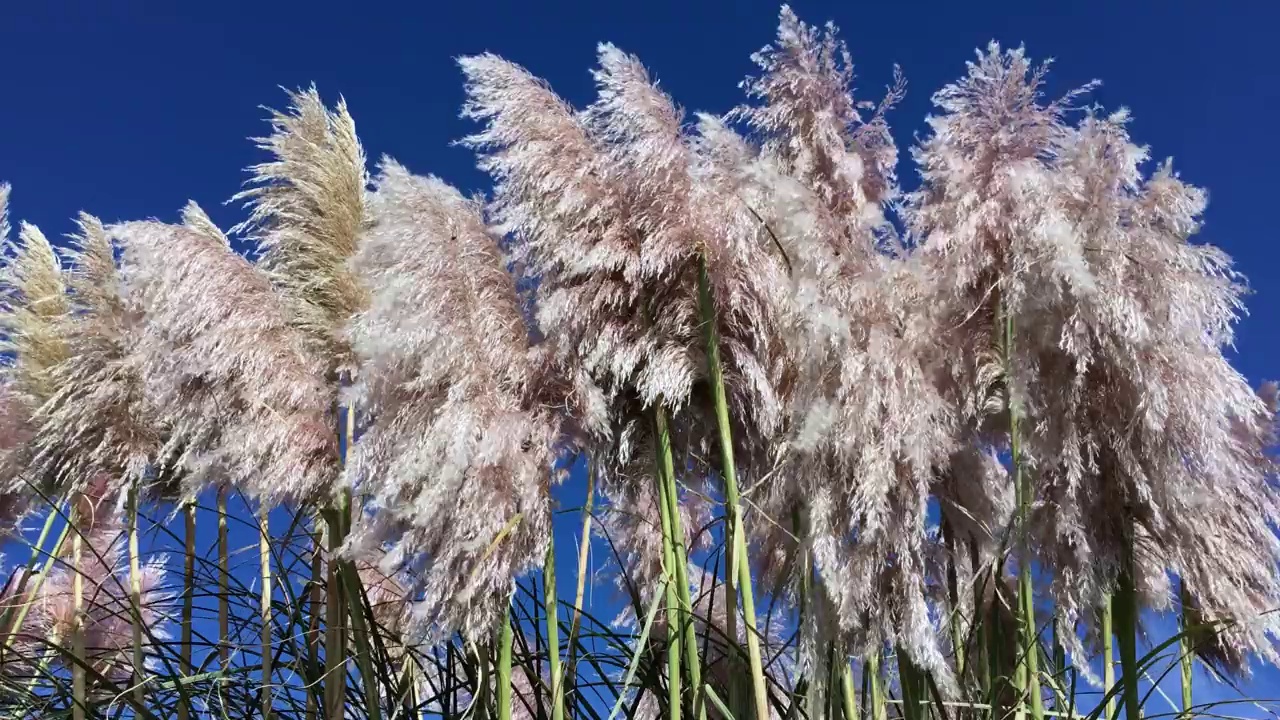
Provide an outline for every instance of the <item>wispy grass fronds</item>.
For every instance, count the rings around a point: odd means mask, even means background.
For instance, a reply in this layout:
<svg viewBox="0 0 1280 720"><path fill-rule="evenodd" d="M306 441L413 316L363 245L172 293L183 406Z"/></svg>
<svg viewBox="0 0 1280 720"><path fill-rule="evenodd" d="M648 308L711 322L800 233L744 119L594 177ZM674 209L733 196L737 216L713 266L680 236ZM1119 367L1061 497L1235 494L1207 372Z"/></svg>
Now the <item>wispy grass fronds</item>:
<svg viewBox="0 0 1280 720"><path fill-rule="evenodd" d="M11 354L11 364L4 370L14 389L33 411L56 391L57 385L49 371L66 358L68 352L59 321L70 311L63 271L56 252L39 228L24 221L21 225L18 241L14 244L5 237L5 262L0 278L0 351ZM6 185L1 199L7 200L8 189Z"/></svg>
<svg viewBox="0 0 1280 720"><path fill-rule="evenodd" d="M365 219L365 194L368 181L365 156L346 105L340 98L332 110L325 106L315 87L289 93L290 108L271 112L271 135L254 139L259 148L271 154L272 160L250 167L249 187L232 199L246 201L251 213L248 220L236 229L258 241L260 265L282 291L290 311L291 322L308 334L312 349L327 360L329 373L351 368L350 352L342 330L350 317L364 306L367 292L358 284L348 263L357 250Z"/></svg>
<svg viewBox="0 0 1280 720"><path fill-rule="evenodd" d="M373 419L355 448L347 477L356 489L370 496L369 512L357 520L350 543L358 547L390 543L384 569L422 560L415 589L423 594L413 613L418 627L437 639L459 630L473 640L488 632L505 612L515 577L543 560L550 523L548 488L555 479L553 464L558 434L557 415L538 401L540 365L531 351L515 282L506 272L498 242L484 221L480 205L435 178L414 176L393 161L384 161L371 202L373 224L353 265L359 279L377 289L369 309L354 320L349 336L363 367L356 393Z"/></svg>
<svg viewBox="0 0 1280 720"><path fill-rule="evenodd" d="M190 494L212 481L229 482L269 504L330 492L336 471L336 444L323 372L305 349L302 336L290 326L282 298L264 274L232 250L197 205L187 205L184 226L142 221L111 226L109 231L123 246L125 284L136 299L147 308L145 327L134 351L139 355L146 390L161 424L172 432L167 448L178 454L174 462L189 473L183 480Z"/></svg>
<svg viewBox="0 0 1280 720"><path fill-rule="evenodd" d="M79 491L89 479L105 476L113 478L113 492L122 495L125 488L141 481L153 467L166 436L143 389L139 358L134 352L141 330L145 308L125 295L115 258L115 248L99 219L82 213L77 221L78 233L71 236L66 254L72 263L67 278L71 306L59 325L67 347L67 357L49 371L59 387L33 417L38 426L33 464L63 479L65 485ZM174 490L171 475L155 472L143 482L142 495L170 495Z"/></svg>
<svg viewBox="0 0 1280 720"><path fill-rule="evenodd" d="M773 516L789 517L799 503L808 518L804 547L812 548L821 586L835 604L840 627L860 647L899 645L921 666L945 680L949 675L926 599L926 509L938 469L944 468L955 444L952 411L935 383L938 348L933 318L925 311L930 279L920 267L884 253L897 245L884 211L898 193L894 167L898 154L886 124L886 113L902 98L906 86L900 76L871 116L863 117L866 104L854 98L850 54L831 25L823 31L806 24L784 7L776 43L753 56L763 74L744 83L749 96L759 101L736 111L760 137L761 149L742 170L758 187L762 217L791 258L791 307L786 336L796 354L797 373L790 405L789 468L765 504ZM759 529L764 534L777 534L776 526Z"/></svg>

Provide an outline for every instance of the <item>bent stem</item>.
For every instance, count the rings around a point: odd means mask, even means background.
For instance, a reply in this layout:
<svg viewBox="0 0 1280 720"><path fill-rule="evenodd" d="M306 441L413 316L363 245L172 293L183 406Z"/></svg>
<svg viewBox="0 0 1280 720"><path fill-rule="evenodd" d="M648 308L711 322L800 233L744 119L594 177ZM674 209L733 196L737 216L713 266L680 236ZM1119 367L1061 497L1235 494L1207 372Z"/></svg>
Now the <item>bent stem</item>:
<svg viewBox="0 0 1280 720"><path fill-rule="evenodd" d="M749 664L757 720L769 720L768 697L756 620L754 597L749 566L746 562L747 554L733 451L733 441L724 382L716 317L705 254L699 256L699 303L704 327L710 380L719 434L723 479L725 487L725 510L732 534L733 548L729 549L741 599L745 625Z"/></svg>

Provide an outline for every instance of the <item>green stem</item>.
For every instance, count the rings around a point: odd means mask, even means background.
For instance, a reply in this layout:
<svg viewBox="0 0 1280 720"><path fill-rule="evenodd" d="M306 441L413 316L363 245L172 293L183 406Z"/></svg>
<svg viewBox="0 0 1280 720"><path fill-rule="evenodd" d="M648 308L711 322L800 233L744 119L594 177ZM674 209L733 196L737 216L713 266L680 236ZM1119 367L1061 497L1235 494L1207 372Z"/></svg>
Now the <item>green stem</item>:
<svg viewBox="0 0 1280 720"><path fill-rule="evenodd" d="M1115 606L1113 612L1122 675L1123 691L1123 701L1127 720L1140 720L1141 709L1138 681L1139 670L1136 643L1137 619L1137 595L1133 583L1133 547L1131 538L1126 538L1123 561L1124 566L1120 574L1119 588L1115 598Z"/></svg>
<svg viewBox="0 0 1280 720"><path fill-rule="evenodd" d="M85 670L83 664L85 660L84 605L83 566L82 562L83 548L83 535L79 528L75 528L72 543L73 580L72 584L73 606L73 621L72 625L73 643L72 679L73 685L73 720L85 720L87 695ZM72 513L69 525L74 526L79 518L78 498L72 498Z"/></svg>
<svg viewBox="0 0 1280 720"><path fill-rule="evenodd" d="M659 447L656 465L655 480L658 509L662 532L663 572L671 581L664 583L666 599L667 637L668 717L672 720L681 720L681 639L678 635L680 623L680 606L676 584L678 586L673 535L664 479L662 451Z"/></svg>
<svg viewBox="0 0 1280 720"><path fill-rule="evenodd" d="M966 666L966 645L964 641L964 630L959 601L956 544L954 534L949 522L943 520L942 529L947 553L946 558L947 590L950 607L949 627L954 656L955 673L958 681L963 682Z"/></svg>
<svg viewBox="0 0 1280 720"><path fill-rule="evenodd" d="M565 695L575 691L577 672L576 671L578 638L585 595L585 586L591 539L592 510L594 498L595 466L594 459L588 461L588 470L586 496L582 512L582 524L578 557L575 598L569 636L569 661L565 686Z"/></svg>
<svg viewBox="0 0 1280 720"><path fill-rule="evenodd" d="M1006 391L1005 398L1009 421L1011 460L1018 514L1018 531L1023 552L1019 564L1017 614L1021 647L1017 669L1019 688L1029 706L1033 720L1044 720L1044 711L1039 678L1039 656L1034 608L1034 593L1031 572L1030 550L1028 537L1033 491L1023 465L1020 427L1021 409L1014 396L1013 383L1013 362L1015 333L1013 317L1001 303L1001 312L1004 332L1003 343Z"/></svg>
<svg viewBox="0 0 1280 720"><path fill-rule="evenodd" d="M900 648L896 653L899 670L904 720L924 720L925 715L923 703L925 699L924 679L921 673Z"/></svg>
<svg viewBox="0 0 1280 720"><path fill-rule="evenodd" d="M564 720L564 679L562 675L559 634L557 592L556 588L554 531L549 536L543 576L544 603L552 695L552 720Z"/></svg>
<svg viewBox="0 0 1280 720"><path fill-rule="evenodd" d="M1104 601L1101 618L1103 642L1103 683L1105 692L1109 692L1115 685L1115 670L1113 629L1113 602L1112 595L1108 594ZM1114 696L1109 696L1106 702L1106 717L1110 720L1116 720L1116 709Z"/></svg>
<svg viewBox="0 0 1280 720"><path fill-rule="evenodd" d="M1188 611L1190 596L1184 580L1180 584L1180 628L1181 632L1180 645L1180 659L1182 702L1183 711L1180 715L1180 720L1190 720L1193 715L1192 709L1193 699L1192 691L1193 673L1194 646L1190 631L1191 625Z"/></svg>
<svg viewBox="0 0 1280 720"><path fill-rule="evenodd" d="M841 664L841 692L843 720L858 720L858 713L851 664L847 655L842 654L840 658Z"/></svg>
<svg viewBox="0 0 1280 720"><path fill-rule="evenodd" d="M54 510L50 511L28 564L27 569L20 581L14 595L23 599L17 609L17 613L11 621L7 621L4 648L5 654L10 650L40 592L44 582L60 554L72 527L71 519L75 509L68 508L68 521L64 525L54 545L50 551L45 552L42 546L55 520L61 514ZM44 560L40 570L35 576L29 589L25 585L42 552Z"/></svg>
<svg viewBox="0 0 1280 720"><path fill-rule="evenodd" d="M699 650L693 618L693 608L687 569L688 559L679 505L669 427L665 411L659 404L654 411L658 445L661 458L661 479L664 492L661 493L671 533L677 595L680 602L679 630L684 642L683 654L690 687L693 693L694 716L700 720L705 720L706 714L702 683Z"/></svg>
<svg viewBox="0 0 1280 720"><path fill-rule="evenodd" d="M262 582L260 607L262 668L261 673L261 703L263 720L267 720L271 717L272 699L272 597L273 593L268 512L265 507L260 509L259 520L260 525L259 542L261 577ZM194 515L189 525L194 531Z"/></svg>
<svg viewBox="0 0 1280 720"><path fill-rule="evenodd" d="M229 608L229 548L227 502L229 489L224 485L220 485L217 490L218 538L218 621L219 643L219 665L224 670L229 667L231 646L229 626L230 613Z"/></svg>
<svg viewBox="0 0 1280 720"><path fill-rule="evenodd" d="M143 642L141 607L141 574L139 552L138 523L138 484L135 478L128 491L127 502L128 546L130 586L132 639L133 692L135 705L141 706L146 699L142 684L144 675Z"/></svg>
<svg viewBox="0 0 1280 720"><path fill-rule="evenodd" d="M758 631L756 625L755 604L747 552L733 449L733 441L721 360L719 337L706 257L703 253L699 258L699 303L706 339L708 366L717 422L722 464L721 472L725 486L725 510L732 531L733 547L730 551L743 607L751 679L757 720L769 720L768 698Z"/></svg>
<svg viewBox="0 0 1280 720"><path fill-rule="evenodd" d="M361 580L354 564L348 560L339 560L339 566L344 582L344 593L348 601L348 613L351 621L356 650L356 658L366 696L366 710L370 720L381 720L381 695L378 677L374 670L370 637L371 616L366 614Z"/></svg>
<svg viewBox="0 0 1280 720"><path fill-rule="evenodd" d="M194 573L196 549L195 545L196 521L196 508L193 500L184 505L184 578L180 633L180 668L183 677L194 673L194 667L192 662L195 583ZM178 709L179 720L187 720L192 714L184 696L180 701Z"/></svg>
<svg viewBox="0 0 1280 720"><path fill-rule="evenodd" d="M497 671L497 710L498 720L511 720L513 687L512 682L512 659L513 631L511 618L504 612L500 626Z"/></svg>
<svg viewBox="0 0 1280 720"><path fill-rule="evenodd" d="M871 720L887 720L887 706L880 669L881 652L877 647L866 656L864 663L864 673L869 675Z"/></svg>

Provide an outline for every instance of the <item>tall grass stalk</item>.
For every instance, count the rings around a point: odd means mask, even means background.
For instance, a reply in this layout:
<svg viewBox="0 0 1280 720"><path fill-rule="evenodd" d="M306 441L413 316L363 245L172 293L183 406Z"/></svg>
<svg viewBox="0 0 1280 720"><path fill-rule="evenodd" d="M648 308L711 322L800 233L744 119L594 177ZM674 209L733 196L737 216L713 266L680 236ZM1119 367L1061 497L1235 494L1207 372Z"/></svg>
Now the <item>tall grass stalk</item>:
<svg viewBox="0 0 1280 720"><path fill-rule="evenodd" d="M665 584L667 628L666 648L667 652L668 716L671 720L681 720L681 638L677 635L680 622L680 607L677 588L676 562L664 477L662 452L659 448L655 462L655 479L663 549L663 573L672 580Z"/></svg>
<svg viewBox="0 0 1280 720"><path fill-rule="evenodd" d="M700 720L705 720L706 714L701 675L701 668L688 575L688 558L679 506L679 502L670 437L670 430L664 408L658 406L654 412L655 427L661 461L660 476L662 491L659 496L664 505L673 549L674 575L680 611L677 631L684 644L683 655L693 701L694 716Z"/></svg>
<svg viewBox="0 0 1280 720"><path fill-rule="evenodd" d="M326 514L326 532L328 543L325 619L325 690L327 717L342 717L346 694L346 605L345 592L338 561L338 552L344 541L350 522L350 491L344 491ZM341 459L344 467L354 438L354 412L352 408L347 408L339 433L342 448Z"/></svg>
<svg viewBox="0 0 1280 720"><path fill-rule="evenodd" d="M86 716L86 680L84 663L86 658L84 624L84 598L83 535L79 528L72 528L72 596L73 610L72 637L72 686L73 720L84 720ZM79 498L73 498L69 526L75 526L79 515Z"/></svg>
<svg viewBox="0 0 1280 720"><path fill-rule="evenodd" d="M1123 703L1127 720L1140 720L1142 711L1138 685L1139 673L1136 643L1137 625L1137 595L1133 582L1133 551L1132 538L1127 536L1123 556L1123 565L1119 579L1119 587L1114 599L1113 619L1120 660Z"/></svg>
<svg viewBox="0 0 1280 720"><path fill-rule="evenodd" d="M863 673L869 677L870 698L869 705L870 720L887 720L887 705L883 680L880 669L881 651L876 647L865 657Z"/></svg>
<svg viewBox="0 0 1280 720"><path fill-rule="evenodd" d="M1033 500L1029 474L1024 472L1021 443L1021 410L1014 396L1012 369L1015 335L1014 319L1001 304L1006 390L1006 410L1009 416L1010 462L1014 481L1017 511L1016 523L1019 540L1024 552L1019 564L1016 616L1018 621L1020 644L1019 661L1017 667L1019 688L1033 720L1044 720L1044 711L1039 678L1039 656L1034 605L1034 592L1031 574L1030 551L1026 546Z"/></svg>
<svg viewBox="0 0 1280 720"><path fill-rule="evenodd" d="M896 654L899 672L903 716L904 720L926 720L925 689L925 679L922 673L911 661L905 652L899 650Z"/></svg>
<svg viewBox="0 0 1280 720"><path fill-rule="evenodd" d="M183 596L181 615L180 640L180 665L182 676L190 676L194 671L192 653L195 592L196 528L196 501L192 499L184 504L183 510L184 522L184 553ZM192 716L184 693L178 708L178 720L187 720Z"/></svg>
<svg viewBox="0 0 1280 720"><path fill-rule="evenodd" d="M812 585L812 568L810 555L805 542L808 532L804 511L796 507L792 514L792 530L797 539L800 569L800 578L797 602L797 626L802 632L808 622L813 622L811 603ZM791 717L797 710L805 717L810 717L815 704L816 686L813 678L798 677L793 694ZM740 683L734 682L737 668L731 664L731 677L730 692L740 688ZM731 695L731 700L737 702L733 707L739 710L742 705L740 697ZM729 657L732 661L737 659L736 653L730 653ZM736 646L736 634L731 636Z"/></svg>
<svg viewBox="0 0 1280 720"><path fill-rule="evenodd" d="M1109 692L1115 685L1115 668L1114 657L1113 596L1109 592L1105 597L1102 609L1101 630L1103 645L1103 655L1102 660L1104 689ZM1114 696L1109 695L1106 700L1106 717L1112 720L1116 718L1116 706Z"/></svg>
<svg viewBox="0 0 1280 720"><path fill-rule="evenodd" d="M1065 678L1066 664L1065 650L1059 635L1059 625L1056 618L1053 625L1052 662L1052 676L1046 676L1052 687L1055 697L1055 701L1058 709L1065 707L1067 703L1066 694L1062 687L1062 679Z"/></svg>
<svg viewBox="0 0 1280 720"><path fill-rule="evenodd" d="M311 544L308 621L307 647L308 661L308 668L312 678L319 678L319 692L307 692L307 703L306 710L308 718L319 718L321 713L317 703L317 694L324 703L326 685L321 675L319 654L322 644L320 625L325 580L323 555L324 549L323 521L318 513L314 516Z"/></svg>
<svg viewBox="0 0 1280 720"><path fill-rule="evenodd" d="M136 478L131 484L127 494L128 551L132 641L132 689L135 705L140 706L146 701L143 687L144 671L141 590L141 572L139 555L138 520L138 482Z"/></svg>
<svg viewBox="0 0 1280 720"><path fill-rule="evenodd" d="M1180 715L1180 720L1191 720L1193 713L1192 709L1193 701L1192 687L1193 677L1194 646L1191 628L1191 620L1188 614L1190 596L1184 581L1180 583L1180 613L1179 622L1180 638L1179 642L1180 650L1179 658L1181 675L1181 689L1182 711Z"/></svg>
<svg viewBox="0 0 1280 720"><path fill-rule="evenodd" d="M261 708L263 720L268 720L271 716L272 700L272 576L268 514L267 508L263 507L259 513L259 556L261 571L261 589L260 620L262 625L261 636Z"/></svg>
<svg viewBox="0 0 1280 720"><path fill-rule="evenodd" d="M366 605L360 577L354 563L348 560L340 560L339 568L343 578L345 594L348 601L348 613L351 623L352 634L355 641L357 665L360 669L362 684L366 697L366 710L369 720L381 720L381 691L379 678L374 668L372 651L371 626L377 626L370 609ZM349 508L349 498L346 502Z"/></svg>
<svg viewBox="0 0 1280 720"><path fill-rule="evenodd" d="M588 459L586 496L582 511L582 521L578 552L575 597L568 641L569 660L565 688L566 695L572 693L576 695L576 669L578 640L585 597L585 591L591 542L592 509L594 501L595 463L594 459Z"/></svg>
<svg viewBox="0 0 1280 720"><path fill-rule="evenodd" d="M499 628L499 634L498 655L496 673L497 687L497 712L498 720L511 720L512 715L513 683L512 673L513 623L509 613L504 613Z"/></svg>
<svg viewBox="0 0 1280 720"><path fill-rule="evenodd" d="M227 502L229 490L225 485L219 485L216 498L218 530L217 548L218 576L218 642L219 666L225 671L229 666L231 644L229 634L230 609L229 604L229 583L230 579L229 564L229 548Z"/></svg>
<svg viewBox="0 0 1280 720"><path fill-rule="evenodd" d="M725 493L726 517L732 533L733 547L725 549L731 557L730 564L738 581L744 619L756 720L769 720L768 697L756 620L755 606L743 524L734 457L732 432L730 422L720 354L719 337L705 254L699 254L699 302L706 343L708 365L719 435ZM736 607L728 610L736 612Z"/></svg>
<svg viewBox="0 0 1280 720"><path fill-rule="evenodd" d="M841 705L843 720L859 720L858 710L852 671L852 666L848 656L842 653L840 657L841 666L840 670L841 684Z"/></svg>
<svg viewBox="0 0 1280 720"><path fill-rule="evenodd" d="M62 502L51 507L36 543L33 547L31 556L13 595L23 598L16 608L5 608L5 638L3 651L7 654L25 622L41 588L60 555L72 528L73 508L68 507L65 512L61 511ZM42 547L58 517L64 518L65 522L52 548L47 550ZM41 571L36 572L29 588L26 585L38 563ZM43 555L43 564L39 563Z"/></svg>
<svg viewBox="0 0 1280 720"><path fill-rule="evenodd" d="M346 631L347 627L345 591L337 557L345 534L345 521L349 508L344 502L345 496L341 494L333 508L327 512L326 533L328 542L325 620L326 625L325 642L325 688L328 699L328 717L340 717L346 700Z"/></svg>
<svg viewBox="0 0 1280 720"><path fill-rule="evenodd" d="M547 638L547 648L551 680L552 702L552 720L564 720L564 681L560 653L558 603L556 588L554 530L549 535L543 574L544 606Z"/></svg>
<svg viewBox="0 0 1280 720"><path fill-rule="evenodd" d="M489 720L490 716L489 700L490 696L491 672L491 658L492 654L490 644L486 643L483 648L472 648L478 668L477 677L477 687L473 697L473 701L475 709L474 716L479 720Z"/></svg>
<svg viewBox="0 0 1280 720"><path fill-rule="evenodd" d="M954 533L949 523L943 520L942 529L946 551L946 575L948 599L950 610L948 625L954 658L954 669L956 677L963 682L966 666L966 644L964 638L963 618L960 611L958 580L956 564L957 554Z"/></svg>

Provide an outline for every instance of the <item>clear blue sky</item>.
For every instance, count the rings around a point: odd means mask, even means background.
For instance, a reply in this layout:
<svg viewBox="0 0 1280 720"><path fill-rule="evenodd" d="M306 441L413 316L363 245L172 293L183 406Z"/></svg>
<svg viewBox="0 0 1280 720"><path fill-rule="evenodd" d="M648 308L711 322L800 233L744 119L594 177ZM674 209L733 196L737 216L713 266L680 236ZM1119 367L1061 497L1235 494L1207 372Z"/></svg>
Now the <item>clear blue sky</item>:
<svg viewBox="0 0 1280 720"><path fill-rule="evenodd" d="M576 104L589 101L595 44L606 39L640 56L678 101L691 110L725 111L741 100L736 82L753 69L747 56L774 36L778 5L772 2L643 2L304 3L14 2L4 7L0 43L6 57L0 125L0 179L13 183L13 216L35 222L52 238L72 230L70 218L83 208L110 221L152 216L172 220L188 198L198 201L225 227L241 219L240 210L220 204L238 189L243 167L260 159L246 138L266 130L260 105L281 105L280 87L316 83L324 97L346 96L371 159L388 152L417 172L433 172L469 191L487 188L468 151L449 144L474 128L456 116L463 96L454 56L490 50L525 65ZM1057 58L1050 86L1055 92L1099 77L1104 83L1093 98L1110 109L1126 104L1134 113L1133 135L1158 157L1172 156L1185 178L1209 189L1211 200L1203 239L1225 248L1251 280L1250 315L1240 327L1238 365L1253 381L1279 375L1280 279L1274 233L1277 183L1270 171L1280 165L1277 34L1280 6L1274 3L1156 2L1127 3L949 2L858 3L802 1L792 4L807 22L836 21L850 45L866 97L876 98L898 62L910 83L908 98L890 118L904 148L922 128L932 91L961 74L974 49L994 38L1007 45L1025 44L1033 58ZM1280 695L1278 675L1264 672L1253 684L1258 695ZM914 170L902 165L904 183L914 184Z"/></svg>

